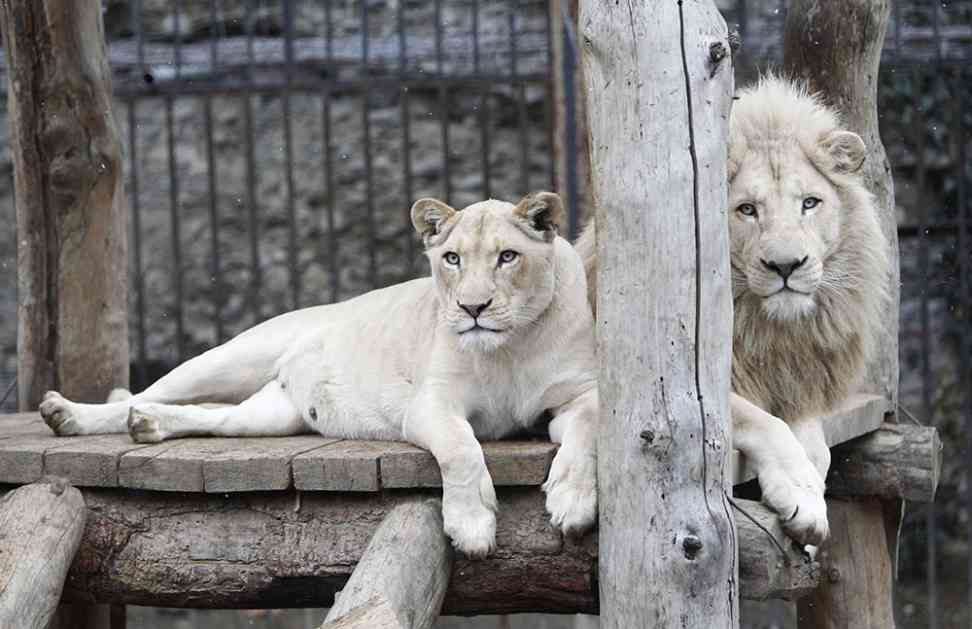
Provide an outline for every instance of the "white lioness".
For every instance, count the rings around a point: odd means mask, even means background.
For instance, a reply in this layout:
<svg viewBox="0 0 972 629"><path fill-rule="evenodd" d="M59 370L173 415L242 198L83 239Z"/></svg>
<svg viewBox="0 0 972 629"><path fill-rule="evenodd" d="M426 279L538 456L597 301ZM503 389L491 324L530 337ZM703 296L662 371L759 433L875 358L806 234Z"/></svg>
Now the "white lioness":
<svg viewBox="0 0 972 629"><path fill-rule="evenodd" d="M731 408L733 423L733 443L755 467L765 503L780 515L785 530L801 544L818 544L829 535L823 489L831 458L817 417L833 409L856 388L880 326L880 310L885 301L888 266L887 245L880 228L873 199L864 186L860 170L866 151L861 137L843 129L837 115L803 88L772 76L738 95L731 114L728 163L730 244L734 317ZM592 223L576 243L586 263L593 306L596 272L595 227Z"/></svg>
<svg viewBox="0 0 972 629"><path fill-rule="evenodd" d="M595 433L598 411L593 319L587 302L584 270L577 252L555 232L563 217L562 201L554 193L535 193L515 205L490 199L458 211L435 199L419 199L411 209L412 222L424 240L433 275L368 293L343 303L308 308L278 316L177 367L146 390L122 402L80 405L50 391L39 406L46 423L59 435L129 432L136 441L149 442L194 435L241 436L278 436L314 431L329 437L406 440L432 452L442 471L444 529L458 549L471 556L484 556L494 548L496 496L477 438L496 439L533 425L544 413L550 413L549 438L561 444L543 488L552 522L566 532L578 532L593 525L596 515ZM194 405L213 402L231 404L216 408Z"/></svg>

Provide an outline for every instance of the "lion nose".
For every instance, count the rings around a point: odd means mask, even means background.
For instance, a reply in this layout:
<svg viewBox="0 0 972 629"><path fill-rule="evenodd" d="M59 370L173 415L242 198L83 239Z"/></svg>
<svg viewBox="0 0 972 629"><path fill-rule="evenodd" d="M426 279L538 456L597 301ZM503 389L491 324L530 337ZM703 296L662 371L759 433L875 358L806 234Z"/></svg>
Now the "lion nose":
<svg viewBox="0 0 972 629"><path fill-rule="evenodd" d="M797 269L804 265L808 259L808 255L800 259L792 259L784 262L782 261L760 259L761 263L767 268L775 272L785 280Z"/></svg>
<svg viewBox="0 0 972 629"><path fill-rule="evenodd" d="M469 314L472 318L476 318L492 304L492 300L486 301L488 302L477 304L465 304L457 302L460 308Z"/></svg>

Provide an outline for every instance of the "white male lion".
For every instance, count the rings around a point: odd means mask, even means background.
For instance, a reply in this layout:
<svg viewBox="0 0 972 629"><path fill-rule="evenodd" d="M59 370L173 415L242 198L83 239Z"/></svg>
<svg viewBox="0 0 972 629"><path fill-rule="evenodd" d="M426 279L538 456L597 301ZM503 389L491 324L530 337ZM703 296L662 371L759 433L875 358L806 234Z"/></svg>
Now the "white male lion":
<svg viewBox="0 0 972 629"><path fill-rule="evenodd" d="M432 452L442 471L444 529L458 549L471 556L484 556L494 547L496 496L477 438L497 439L532 425L545 413L550 412L549 438L561 444L544 487L552 522L568 533L590 528L596 518L595 433L598 410L593 320L587 301L584 270L577 252L555 232L564 215L561 200L553 193L535 193L514 205L490 199L458 211L433 198L416 201L411 210L413 224L424 240L433 275L369 293L343 303L308 308L278 316L185 363L141 393L119 403L77 404L54 392L47 393L39 408L46 422L58 435L129 432L136 441L149 442L193 435L244 436L290 435L311 430L329 437L406 440ZM217 408L194 405L207 402L229 403Z"/></svg>
<svg viewBox="0 0 972 629"><path fill-rule="evenodd" d="M817 417L831 410L857 386L880 326L879 312L886 295L888 259L873 200L863 184L860 169L866 154L862 138L842 128L838 116L802 87L771 76L753 88L741 91L731 113L728 162L730 246L734 316L731 408L733 423L733 443L756 469L765 503L779 514L788 533L800 543L818 544L829 535L823 487L831 458ZM592 222L577 242L588 274L591 301L594 305L596 267L595 226Z"/></svg>

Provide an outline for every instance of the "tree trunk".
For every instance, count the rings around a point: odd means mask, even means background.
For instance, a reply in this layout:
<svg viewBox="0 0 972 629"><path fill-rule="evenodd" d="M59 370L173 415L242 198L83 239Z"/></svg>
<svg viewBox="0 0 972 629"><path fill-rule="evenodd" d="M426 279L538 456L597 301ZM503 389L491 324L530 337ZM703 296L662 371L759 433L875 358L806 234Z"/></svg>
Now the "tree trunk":
<svg viewBox="0 0 972 629"><path fill-rule="evenodd" d="M126 213L120 145L112 112L110 71L106 59L100 1L96 0L0 0L0 14L7 60L12 153L14 161L18 247L18 396L21 410L34 409L47 389L58 389L74 400L103 401L111 388L128 384Z"/></svg>
<svg viewBox="0 0 972 629"><path fill-rule="evenodd" d="M84 530L86 513L84 501L80 492L61 481L50 481L24 486L8 494L0 504L0 627L15 627L23 629L45 629L55 614L68 571L81 541Z"/></svg>
<svg viewBox="0 0 972 629"><path fill-rule="evenodd" d="M387 515L371 540L367 549L327 615L323 629L429 629L438 617L449 581L452 565L452 550L444 534L441 513L441 502L436 499L402 503Z"/></svg>
<svg viewBox="0 0 972 629"><path fill-rule="evenodd" d="M885 310L884 327L877 355L868 368L865 386L879 391L889 399L893 409L897 401L899 280L897 236L891 170L879 134L877 111L877 86L880 58L890 10L888 0L850 0L838 3L819 0L793 0L788 9L784 40L784 68L789 75L807 80L812 91L818 92L843 115L847 127L861 136L869 150L863 167L865 183L875 196L883 231L891 247L891 267L887 278L891 299ZM831 538L822 556L832 562L831 568L842 572L853 548L854 556L869 562L855 567L855 578L825 579L811 601L801 606L801 627L869 627L885 629L893 627L891 567L900 517L900 500L886 503L870 500L848 507L846 503L832 500L827 503L831 521ZM863 594L868 596L867 602L858 598Z"/></svg>
<svg viewBox="0 0 972 629"><path fill-rule="evenodd" d="M728 400L732 314L730 301L726 210L726 146L732 75L725 22L710 1L620 3L586 0L580 3L580 25L591 139L592 176L598 223L598 325L602 416L598 455L600 514L599 576L601 625L604 629L672 626L724 628L738 626L738 550L729 497L731 479L727 464L731 448Z"/></svg>

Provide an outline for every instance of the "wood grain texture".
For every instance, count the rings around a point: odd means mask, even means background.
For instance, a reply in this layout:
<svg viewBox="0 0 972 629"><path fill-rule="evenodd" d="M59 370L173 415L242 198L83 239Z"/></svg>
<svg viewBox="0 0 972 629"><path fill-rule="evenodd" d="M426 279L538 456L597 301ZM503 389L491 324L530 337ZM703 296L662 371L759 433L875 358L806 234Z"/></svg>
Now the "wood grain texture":
<svg viewBox="0 0 972 629"><path fill-rule="evenodd" d="M894 410L897 404L899 281L898 249L893 184L890 167L879 133L877 103L877 87L880 59L890 11L889 0L852 0L836 3L819 0L795 0L789 5L784 34L784 69L789 75L807 80L809 86L840 112L848 128L862 136L868 151L863 168L865 184L875 197L883 232L890 245L891 263L886 280L890 296L886 309L877 353L867 368L864 387L883 393ZM901 512L900 501L887 502L865 501L851 508L838 501L827 500L831 522L831 537L826 554L837 565L845 564L853 551L862 564L854 566L856 579L825 580L810 604L801 607L800 627L825 628L829 627L892 628L894 624L891 608L891 563L894 556ZM838 520L835 527L834 515L860 519L845 526Z"/></svg>
<svg viewBox="0 0 972 629"><path fill-rule="evenodd" d="M28 485L7 494L0 503L0 627L14 627L26 629L45 629L55 613L67 574L81 541L87 512L81 493L60 480L56 480Z"/></svg>
<svg viewBox="0 0 972 629"><path fill-rule="evenodd" d="M4 0L0 2L0 15L6 54L18 239L18 397L21 410L35 409L46 389L58 389L75 401L102 401L112 387L128 385L126 213L120 143L112 111L111 73L106 59L101 3L96 0L39 0L35 2Z"/></svg>
<svg viewBox="0 0 972 629"><path fill-rule="evenodd" d="M726 145L733 72L727 56L712 62L711 50L729 51L725 22L711 1L622 3L587 0L580 3L580 26L591 142L592 177L597 216L599 381L602 418L598 452L601 626L607 629L655 626L735 627L738 623L737 540L727 493L731 481L728 395L732 322L726 208Z"/></svg>
<svg viewBox="0 0 972 629"><path fill-rule="evenodd" d="M89 513L84 535L66 584L65 595L68 602L214 608L330 607L382 521L399 503L438 497L438 491L407 490L367 493L296 492L292 491L218 494L158 492L92 488L82 490ZM498 488L497 553L479 562L456 556L442 612L457 614L537 612L564 613L598 613L597 534L566 540L549 522L540 488ZM746 575L739 587L744 596L763 599L769 596L795 597L815 587L818 572L774 525L774 516L758 503L737 502L776 538L783 550L745 517L737 517L740 539L753 540L740 548L740 573ZM632 531L644 543L647 530Z"/></svg>
<svg viewBox="0 0 972 629"><path fill-rule="evenodd" d="M429 629L438 617L452 570L453 551L444 533L440 500L412 500L398 505L389 512L371 539L361 559L327 615L322 629L350 628L363 629Z"/></svg>
<svg viewBox="0 0 972 629"><path fill-rule="evenodd" d="M833 449L831 466L827 481L828 494L844 496L873 496L888 499L902 499L915 502L931 502L935 497L941 470L942 442L935 427L885 423L879 430L848 442Z"/></svg>

